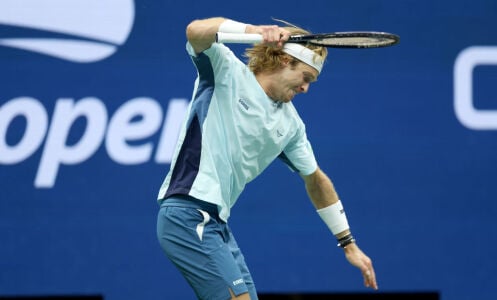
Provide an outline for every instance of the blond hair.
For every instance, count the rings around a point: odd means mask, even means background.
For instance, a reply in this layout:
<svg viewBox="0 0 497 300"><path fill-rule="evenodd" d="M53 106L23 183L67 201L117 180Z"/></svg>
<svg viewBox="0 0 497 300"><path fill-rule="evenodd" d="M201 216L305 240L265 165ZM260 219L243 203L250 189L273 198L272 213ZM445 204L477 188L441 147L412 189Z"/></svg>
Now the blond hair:
<svg viewBox="0 0 497 300"><path fill-rule="evenodd" d="M286 53L281 49L270 45L258 44L245 50L244 56L248 58L247 64L250 70L256 75L262 72L273 72L282 68L284 61L290 61L290 65L293 66L301 61ZM283 23L287 26L281 26L290 32L290 35L304 35L311 34L310 32L285 21L276 20ZM324 60L327 55L327 48L310 44L302 44L306 47L312 50Z"/></svg>

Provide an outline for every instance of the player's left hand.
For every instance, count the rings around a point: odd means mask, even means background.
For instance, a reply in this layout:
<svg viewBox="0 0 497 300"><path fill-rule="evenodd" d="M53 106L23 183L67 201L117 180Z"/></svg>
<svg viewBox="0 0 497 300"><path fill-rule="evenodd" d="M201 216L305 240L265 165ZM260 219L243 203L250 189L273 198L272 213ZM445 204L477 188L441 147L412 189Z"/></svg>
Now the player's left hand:
<svg viewBox="0 0 497 300"><path fill-rule="evenodd" d="M360 269L364 279L364 286L372 288L377 290L378 288L375 274L371 259L363 253L361 249L353 242L344 249L347 260L354 266Z"/></svg>

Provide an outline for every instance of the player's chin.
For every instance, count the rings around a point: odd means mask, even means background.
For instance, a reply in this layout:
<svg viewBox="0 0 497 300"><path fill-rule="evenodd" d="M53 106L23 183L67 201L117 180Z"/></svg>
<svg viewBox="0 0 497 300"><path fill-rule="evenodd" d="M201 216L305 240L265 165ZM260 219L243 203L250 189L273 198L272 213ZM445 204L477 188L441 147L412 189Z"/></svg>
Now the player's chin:
<svg viewBox="0 0 497 300"><path fill-rule="evenodd" d="M296 95L296 93L292 91L291 91L283 101L284 102L286 103L292 101Z"/></svg>
<svg viewBox="0 0 497 300"><path fill-rule="evenodd" d="M290 93L282 94L281 94L277 101L280 102L287 103L292 101L296 94L295 92L288 92Z"/></svg>

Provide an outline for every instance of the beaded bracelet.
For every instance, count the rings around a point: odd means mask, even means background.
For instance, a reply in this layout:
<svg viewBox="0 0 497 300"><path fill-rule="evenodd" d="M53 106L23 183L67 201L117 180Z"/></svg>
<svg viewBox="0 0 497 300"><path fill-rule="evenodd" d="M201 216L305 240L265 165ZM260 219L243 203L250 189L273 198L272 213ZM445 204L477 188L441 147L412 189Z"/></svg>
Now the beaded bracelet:
<svg viewBox="0 0 497 300"><path fill-rule="evenodd" d="M353 234L349 234L345 236L339 239L338 238L338 242L337 246L343 248L345 248L352 243L355 243L356 240L355 239L352 235Z"/></svg>

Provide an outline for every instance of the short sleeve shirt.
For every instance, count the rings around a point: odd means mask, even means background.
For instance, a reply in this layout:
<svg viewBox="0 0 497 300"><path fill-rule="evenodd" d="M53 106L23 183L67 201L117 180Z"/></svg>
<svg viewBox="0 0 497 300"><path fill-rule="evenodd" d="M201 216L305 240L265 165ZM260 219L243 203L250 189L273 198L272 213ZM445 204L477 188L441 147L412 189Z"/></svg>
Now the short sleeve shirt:
<svg viewBox="0 0 497 300"><path fill-rule="evenodd" d="M248 67L228 48L221 44L214 44L208 49L199 54L195 53L191 45L187 43L187 49L198 72L193 94L173 158L170 170L161 187L158 198L161 200L176 194L184 194L217 205L221 219L227 221L232 207L247 184L262 172L276 158L282 159L291 169L304 175L310 174L318 168L311 145L306 136L305 126L292 103L283 103L275 102L268 97Z"/></svg>

